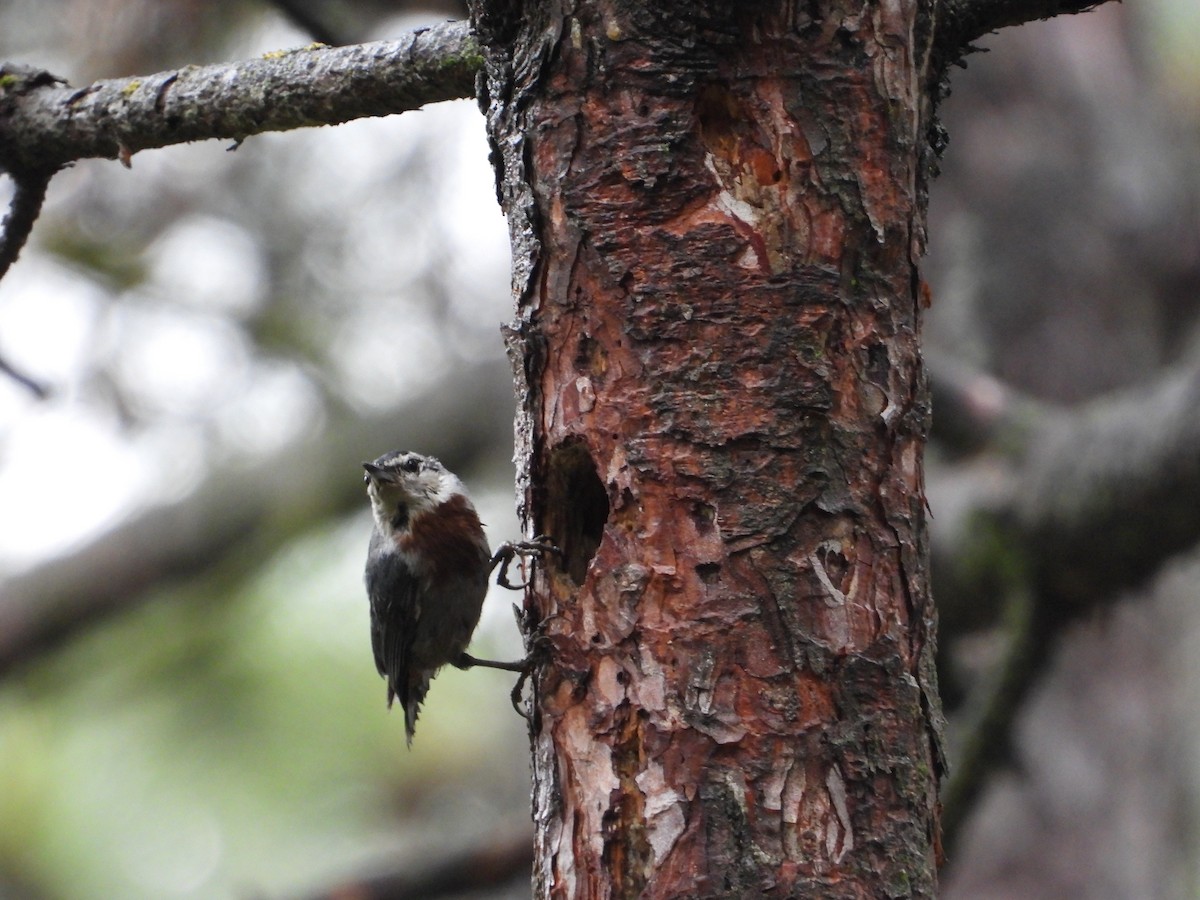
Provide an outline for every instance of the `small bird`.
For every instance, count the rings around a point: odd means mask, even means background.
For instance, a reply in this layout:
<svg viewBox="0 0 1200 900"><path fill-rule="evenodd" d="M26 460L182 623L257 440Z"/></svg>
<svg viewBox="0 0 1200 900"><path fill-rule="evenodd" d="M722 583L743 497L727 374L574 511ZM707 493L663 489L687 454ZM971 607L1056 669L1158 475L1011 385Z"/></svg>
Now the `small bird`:
<svg viewBox="0 0 1200 900"><path fill-rule="evenodd" d="M491 572L502 561L499 583L518 590L506 578L507 566L515 555L530 555L557 548L538 542L505 543L493 557L477 513L461 480L433 457L396 450L363 465L374 522L364 576L370 604L371 637L376 667L387 683L388 707L398 698L404 711L407 742L411 745L418 713L433 676L446 663L465 669L477 665L527 673L529 661L505 662L478 659L465 652L479 619Z"/></svg>

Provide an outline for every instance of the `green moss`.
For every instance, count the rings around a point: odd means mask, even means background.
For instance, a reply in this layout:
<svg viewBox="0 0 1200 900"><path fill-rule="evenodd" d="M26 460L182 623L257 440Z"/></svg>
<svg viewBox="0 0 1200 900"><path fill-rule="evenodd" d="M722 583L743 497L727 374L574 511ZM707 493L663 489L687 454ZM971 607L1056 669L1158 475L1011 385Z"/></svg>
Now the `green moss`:
<svg viewBox="0 0 1200 900"><path fill-rule="evenodd" d="M126 97L130 96L140 88L143 83L139 80L134 79L127 84L121 89L122 95Z"/></svg>
<svg viewBox="0 0 1200 900"><path fill-rule="evenodd" d="M448 56L443 60L442 65L438 68L454 70L460 68L466 68L478 70L483 68L485 60L481 52L480 53L477 49L469 52L465 52L458 56Z"/></svg>

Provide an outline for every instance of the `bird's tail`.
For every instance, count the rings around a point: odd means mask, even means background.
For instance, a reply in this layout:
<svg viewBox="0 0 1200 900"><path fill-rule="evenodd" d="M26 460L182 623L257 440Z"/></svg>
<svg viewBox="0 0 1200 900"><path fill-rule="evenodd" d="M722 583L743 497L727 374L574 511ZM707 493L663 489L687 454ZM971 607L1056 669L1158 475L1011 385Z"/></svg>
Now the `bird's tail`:
<svg viewBox="0 0 1200 900"><path fill-rule="evenodd" d="M424 700L430 686L430 676L425 673L414 673L404 682L395 686L394 694L399 700L404 711L407 746L411 747L420 707Z"/></svg>

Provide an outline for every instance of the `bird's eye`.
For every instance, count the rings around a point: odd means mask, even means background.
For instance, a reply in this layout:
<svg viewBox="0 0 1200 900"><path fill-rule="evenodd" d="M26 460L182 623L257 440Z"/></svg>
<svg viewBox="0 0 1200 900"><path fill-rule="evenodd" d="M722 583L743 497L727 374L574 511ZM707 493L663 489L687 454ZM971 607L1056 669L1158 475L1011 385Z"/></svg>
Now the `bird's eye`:
<svg viewBox="0 0 1200 900"><path fill-rule="evenodd" d="M364 485L369 485L370 483L370 476L368 473L364 473L363 479L364 481Z"/></svg>
<svg viewBox="0 0 1200 900"><path fill-rule="evenodd" d="M410 457L403 462L401 468L405 471L411 473L416 473L420 467L420 459L416 457Z"/></svg>

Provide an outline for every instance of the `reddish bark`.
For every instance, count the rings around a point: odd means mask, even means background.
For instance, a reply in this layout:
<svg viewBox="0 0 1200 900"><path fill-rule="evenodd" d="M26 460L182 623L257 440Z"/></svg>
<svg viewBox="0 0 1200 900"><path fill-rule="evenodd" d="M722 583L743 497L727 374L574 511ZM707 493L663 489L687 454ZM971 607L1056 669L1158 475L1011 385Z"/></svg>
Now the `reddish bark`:
<svg viewBox="0 0 1200 900"><path fill-rule="evenodd" d="M481 36L491 47L489 125L498 153L501 196L513 230L518 317L511 343L529 403L519 434L519 460L528 466L527 520L562 546L566 558L539 580L534 609L552 640L553 661L538 674L534 749L538 895L560 897L932 896L939 753L921 468L929 405L917 345L924 199L922 160L930 114L916 0L854 5L703 2L603 2L476 9Z"/></svg>

